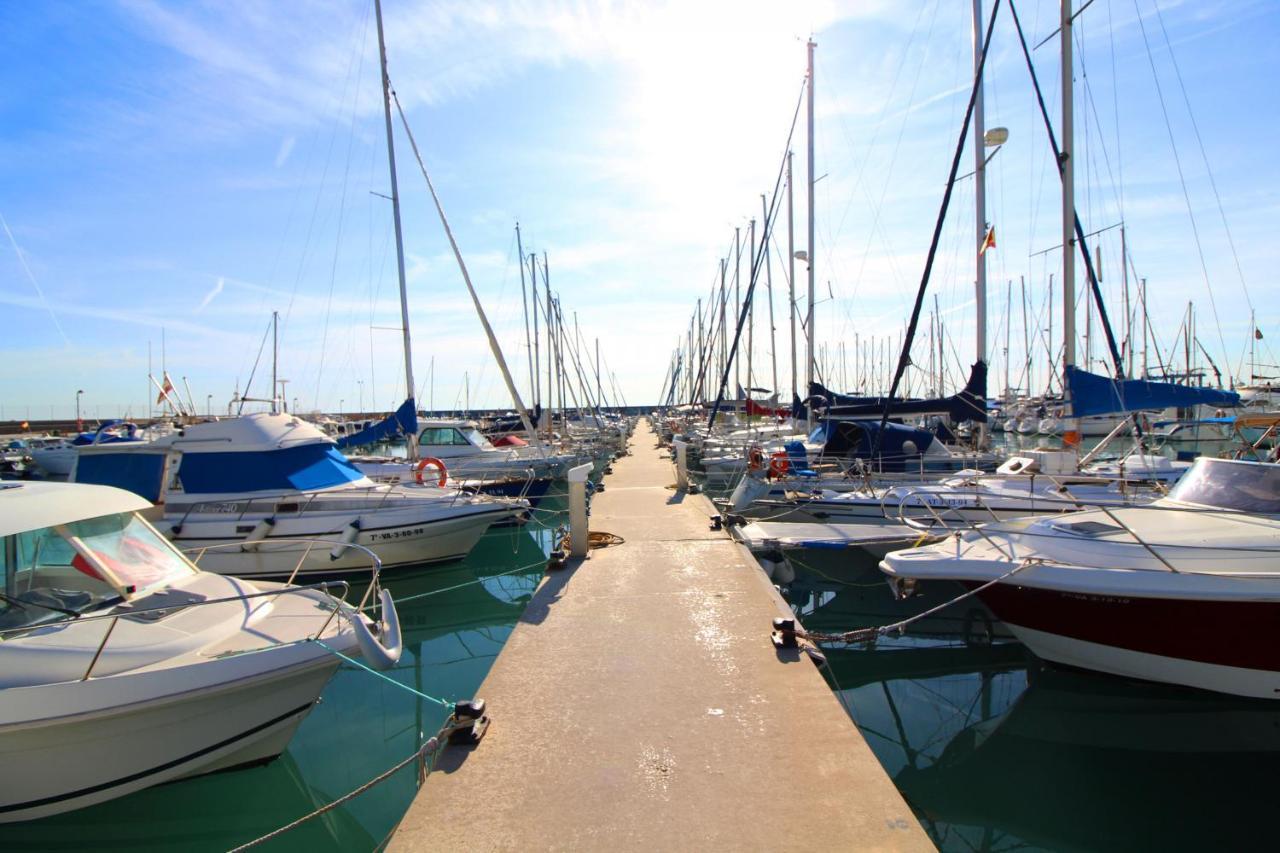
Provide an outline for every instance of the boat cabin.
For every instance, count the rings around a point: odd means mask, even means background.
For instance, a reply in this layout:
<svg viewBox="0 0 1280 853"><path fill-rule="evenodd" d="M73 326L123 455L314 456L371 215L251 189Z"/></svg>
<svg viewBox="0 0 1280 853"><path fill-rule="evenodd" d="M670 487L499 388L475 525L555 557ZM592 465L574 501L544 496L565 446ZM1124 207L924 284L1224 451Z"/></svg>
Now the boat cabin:
<svg viewBox="0 0 1280 853"><path fill-rule="evenodd" d="M0 486L0 565L4 572L0 600L0 632L74 619L90 610L126 602L196 573L197 569L137 513L149 507L148 502L129 492L109 487L58 483L7 483Z"/></svg>

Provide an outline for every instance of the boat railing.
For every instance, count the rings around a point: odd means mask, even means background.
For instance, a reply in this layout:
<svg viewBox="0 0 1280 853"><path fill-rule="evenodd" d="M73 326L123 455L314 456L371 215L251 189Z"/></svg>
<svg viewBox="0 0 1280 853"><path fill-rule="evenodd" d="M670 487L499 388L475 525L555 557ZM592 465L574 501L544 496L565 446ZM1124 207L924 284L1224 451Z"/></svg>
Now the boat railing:
<svg viewBox="0 0 1280 853"><path fill-rule="evenodd" d="M88 681L108 644L120 619L141 617L152 615L160 616L175 611L248 600L283 596L318 590L329 596L334 602L331 612L319 629L305 638L308 642L319 639L342 610L351 586L345 579L300 585L289 585L274 589L223 597L183 602L144 608L132 608L124 612L112 612L71 618L54 622L0 629L0 641L7 635L25 633L47 628L62 627L73 623L77 625L107 620L107 628L92 654L89 664L79 681ZM368 590L358 607L350 610L357 614L369 596ZM335 595L334 590L340 590L340 595ZM370 590L376 585L371 583Z"/></svg>
<svg viewBox="0 0 1280 853"><path fill-rule="evenodd" d="M1014 560L1016 556L1011 542L1007 552L987 534L982 524L959 513L963 509L985 510L991 517L992 521L1000 521L994 510L989 504L983 503L979 493L973 492L974 502L971 506L946 505L941 507L942 511L955 513L957 517L953 520L944 519L937 505L928 501L926 495L931 494L919 489L912 489L900 495L896 514L899 522L923 533L937 533L939 528L948 532L970 530L976 532L1003 556L1007 559ZM906 509L913 498L919 498L918 502L932 518L933 523L922 523L919 518L907 515ZM890 489L885 491L881 499L881 511L884 518L889 519L887 500L895 491Z"/></svg>

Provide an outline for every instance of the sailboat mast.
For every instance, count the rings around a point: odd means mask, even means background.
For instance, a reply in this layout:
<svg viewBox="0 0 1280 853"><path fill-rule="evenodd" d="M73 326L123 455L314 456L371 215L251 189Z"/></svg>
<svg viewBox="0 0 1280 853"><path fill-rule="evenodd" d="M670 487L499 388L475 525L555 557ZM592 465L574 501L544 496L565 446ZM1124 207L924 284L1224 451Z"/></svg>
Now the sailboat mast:
<svg viewBox="0 0 1280 853"><path fill-rule="evenodd" d="M981 77L983 58L982 0L972 0L972 34L974 75L978 78L973 110L973 151L975 166L975 220L976 244L980 249L976 254L975 285L975 304L976 322L975 341L977 361L987 364L987 273L986 254L981 249L985 244L987 231L986 212L984 83ZM977 443L982 447L986 438L986 422L978 422ZM946 370L940 358L940 374Z"/></svg>
<svg viewBox="0 0 1280 853"><path fill-rule="evenodd" d="M378 35L388 161L394 228L396 243L397 267L401 306L403 343L407 397L413 401L416 389L413 373L411 335L410 330L402 229L393 137L390 86L383 23L380 0L375 0L375 13ZM411 433L407 438L408 459L417 459L417 436ZM416 413L416 400L413 404Z"/></svg>
<svg viewBox="0 0 1280 853"><path fill-rule="evenodd" d="M519 223L517 222L515 228L516 232L518 256L518 263L521 279L523 316L526 334L526 345L528 365L529 370L531 403L536 399L536 376L533 358L533 350L531 341L527 291L524 271L522 242Z"/></svg>
<svg viewBox="0 0 1280 853"><path fill-rule="evenodd" d="M794 152L789 150L787 154L787 206L788 256L789 317L790 323L791 381L791 391L799 397L797 384L798 380L797 363L795 272L793 184L793 164Z"/></svg>
<svg viewBox="0 0 1280 853"><path fill-rule="evenodd" d="M765 194L761 194L763 218L762 222L766 223L762 249L766 273L766 280L768 299L772 385L772 392L776 395L778 391L778 382L776 344L776 332L771 267L771 255L769 249L769 238L771 229L768 225L768 211Z"/></svg>
<svg viewBox="0 0 1280 853"><path fill-rule="evenodd" d="M807 334L807 364L806 399L814 381L815 331L815 224L814 220L815 198L814 81L814 52L816 44L811 38L807 43L807 202L808 238L807 246L808 292L806 330ZM805 406L809 413L808 425L811 430L813 423L812 407Z"/></svg>
<svg viewBox="0 0 1280 853"><path fill-rule="evenodd" d="M279 411L277 406L278 396L278 311L273 311L272 341L273 339L272 365L271 413L275 415ZM162 354L163 352L163 329L162 331ZM162 356L162 371L163 369L163 354Z"/></svg>
<svg viewBox="0 0 1280 853"><path fill-rule="evenodd" d="M529 253L531 298L533 306L533 334L534 406L540 406L542 401L541 394L540 348L539 341L539 311L536 266L536 253Z"/></svg>
<svg viewBox="0 0 1280 853"><path fill-rule="evenodd" d="M1062 166L1062 219L1063 287L1063 334L1064 338L1063 361L1063 393L1069 394L1066 378L1068 369L1076 365L1075 336L1075 255L1074 158L1072 24L1071 0L1060 0L1060 26L1062 105L1061 158ZM1079 443L1078 421L1071 417L1063 425L1064 445L1073 446Z"/></svg>

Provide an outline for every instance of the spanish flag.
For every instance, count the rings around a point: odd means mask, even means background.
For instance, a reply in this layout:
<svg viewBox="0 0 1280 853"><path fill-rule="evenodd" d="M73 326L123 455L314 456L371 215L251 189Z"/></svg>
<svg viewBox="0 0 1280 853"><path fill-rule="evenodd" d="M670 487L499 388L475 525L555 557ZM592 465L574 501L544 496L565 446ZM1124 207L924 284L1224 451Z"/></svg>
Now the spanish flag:
<svg viewBox="0 0 1280 853"><path fill-rule="evenodd" d="M165 401L169 394L175 390L167 371L163 372L163 382L161 390L155 404L159 405Z"/></svg>
<svg viewBox="0 0 1280 853"><path fill-rule="evenodd" d="M995 248L996 242L994 227L993 225L988 227L986 234L979 250L979 255L984 254L988 249Z"/></svg>

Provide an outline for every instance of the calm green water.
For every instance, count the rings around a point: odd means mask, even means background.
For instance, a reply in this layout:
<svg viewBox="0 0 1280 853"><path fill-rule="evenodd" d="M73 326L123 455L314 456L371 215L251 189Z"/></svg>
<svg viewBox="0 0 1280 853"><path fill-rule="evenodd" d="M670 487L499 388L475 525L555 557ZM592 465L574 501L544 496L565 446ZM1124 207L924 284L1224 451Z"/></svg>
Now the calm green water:
<svg viewBox="0 0 1280 853"><path fill-rule="evenodd" d="M1018 643L1002 639L1002 625L988 622L970 600L942 614L908 636L879 642L874 648L829 648L828 679L871 747L935 843L944 851L1077 850L1237 850L1270 848L1268 824L1274 808L1274 772L1280 753L1280 704L1246 700L1056 668L1041 663ZM941 584L924 598L896 604L869 559L856 563L810 552L812 567L802 571L786 592L809 629L832 630L885 624L948 599L961 590Z"/></svg>
<svg viewBox="0 0 1280 853"><path fill-rule="evenodd" d="M191 779L152 788L96 806L43 820L5 826L0 832L0 850L227 850L277 828L347 793L415 752L443 723L445 710L345 663L325 688L320 702L302 723L285 753L270 765ZM398 602L406 651L391 676L428 694L451 700L472 698L525 607L544 570L552 529L564 519L564 503L544 500L529 525L491 530L466 560L441 567L388 569L383 580ZM259 848L265 851L369 851L383 843L416 794L416 772L412 765L352 801ZM501 708L489 708L495 719L501 719Z"/></svg>

